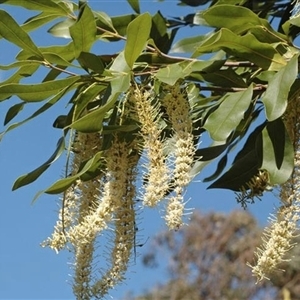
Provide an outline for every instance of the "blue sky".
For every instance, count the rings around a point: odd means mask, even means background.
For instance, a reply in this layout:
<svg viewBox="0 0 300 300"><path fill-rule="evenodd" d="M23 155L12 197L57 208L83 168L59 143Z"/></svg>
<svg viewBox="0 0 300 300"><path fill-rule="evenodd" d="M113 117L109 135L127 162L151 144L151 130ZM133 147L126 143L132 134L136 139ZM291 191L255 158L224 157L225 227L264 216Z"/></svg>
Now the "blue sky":
<svg viewBox="0 0 300 300"><path fill-rule="evenodd" d="M56 196L43 195L33 206L31 202L36 192L47 187L63 175L64 156L36 182L31 185L12 192L11 188L14 181L17 177L34 169L46 160L52 153L56 143L61 134L59 130L52 128L52 124L56 115L64 109L68 99L64 99L58 106L48 111L42 116L8 134L0 143L0 160L1 180L0 199L1 203L0 218L0 299L74 299L70 282L70 269L71 255L68 251L57 254L51 250L42 248L38 245L51 233L56 220L58 207ZM138 238L141 243L149 238L146 244L138 249L139 255L128 271L126 283L118 287L109 294L115 299L120 299L126 292L131 291L138 293L150 288L156 283L163 283L166 273L144 269L141 263L141 256L151 244L151 239L156 232L166 229L161 216L161 211L147 209L140 212ZM206 190L207 185L199 181L212 172L212 167L202 172L189 187L186 196L191 199L186 206L206 212L214 210L227 212L233 209L239 208L232 192L224 190ZM143 12L147 11L153 14L160 10L164 16L179 16L195 12L197 8L187 7L178 7L175 0L162 2L148 1L141 0L141 8ZM88 1L92 9L104 11L110 15L133 13L126 0L116 1L99 1ZM267 216L279 202L270 192L264 197L262 202L257 202L249 208L262 224L266 224ZM1 51L0 64L6 64L11 63L18 50L1 39L0 46ZM0 9L5 9L21 22L27 19L31 13L9 6L0 5ZM35 42L39 45L46 45L53 42L66 42L53 39L39 30L32 35ZM8 108L19 101L13 97L0 104L0 131L3 131L2 121ZM119 46L108 44L99 45L98 53L114 53ZM195 27L179 33L179 39L189 34L195 35L204 33L200 28ZM34 110L33 104L15 120L20 120ZM4 74L0 72L0 79L4 78Z"/></svg>

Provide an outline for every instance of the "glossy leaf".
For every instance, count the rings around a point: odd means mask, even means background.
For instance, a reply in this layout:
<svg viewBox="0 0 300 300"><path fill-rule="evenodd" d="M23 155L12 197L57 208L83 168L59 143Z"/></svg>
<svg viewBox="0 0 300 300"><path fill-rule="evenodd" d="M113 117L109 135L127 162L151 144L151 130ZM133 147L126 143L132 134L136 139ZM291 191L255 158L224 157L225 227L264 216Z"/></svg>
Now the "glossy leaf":
<svg viewBox="0 0 300 300"><path fill-rule="evenodd" d="M38 84L17 84L13 83L0 86L0 101L8 98L14 95L18 96L21 99L26 102L37 102L41 101L62 90L67 87L72 85L78 81L82 77L78 76L74 76L63 79L61 79Z"/></svg>
<svg viewBox="0 0 300 300"><path fill-rule="evenodd" d="M249 33L243 36L239 36L227 29L223 28L209 38L201 45L197 49L193 55L193 57L196 57L203 53L208 53L216 51L222 49L227 53L236 57L248 60L254 63L263 69L276 70L281 68L286 65L285 59L269 44L258 41L255 36Z"/></svg>
<svg viewBox="0 0 300 300"><path fill-rule="evenodd" d="M6 39L7 40L21 48L29 52L33 55L40 59L43 59L42 53L40 51L37 46L36 46L28 35L18 24L8 13L2 10L0 10L0 35Z"/></svg>
<svg viewBox="0 0 300 300"><path fill-rule="evenodd" d="M51 194L57 194L61 193L67 189L69 187L79 178L86 173L90 171L89 170L97 168L103 163L103 156L102 152L99 152L95 155L82 166L81 167L77 174L74 175L63 179L59 180L52 185L44 191L44 193Z"/></svg>
<svg viewBox="0 0 300 300"><path fill-rule="evenodd" d="M131 69L134 63L145 48L146 45L149 38L151 27L152 22L151 21L151 17L149 13L144 13L129 23L127 30L127 37L124 54L126 62Z"/></svg>
<svg viewBox="0 0 300 300"><path fill-rule="evenodd" d="M29 184L33 182L37 179L49 168L51 164L57 160L65 149L65 146L64 137L63 137L59 139L55 152L53 154L46 162L36 169L28 173L21 176L14 182L12 190L15 190L21 187Z"/></svg>
<svg viewBox="0 0 300 300"><path fill-rule="evenodd" d="M298 72L298 56L294 56L288 63L288 64L276 73L271 79L268 85L268 87L263 97L262 96L262 101L265 106L266 116L269 121L275 120L281 116L285 112L287 105L288 99L288 95L291 87L297 76Z"/></svg>
<svg viewBox="0 0 300 300"><path fill-rule="evenodd" d="M204 127L209 133L212 139L216 141L225 141L230 134L238 125L244 116L245 111L247 110L251 102L253 90L251 85L247 90L239 92L233 93L228 93L224 98L222 102L218 108L213 112L209 116L205 122Z"/></svg>
<svg viewBox="0 0 300 300"><path fill-rule="evenodd" d="M140 14L140 9L139 0L127 0L130 5L134 11L138 14Z"/></svg>
<svg viewBox="0 0 300 300"><path fill-rule="evenodd" d="M88 52L95 41L97 31L96 26L95 18L89 6L85 4L82 9L75 24L70 27L70 33L74 43L75 55L76 59L80 54L82 52Z"/></svg>

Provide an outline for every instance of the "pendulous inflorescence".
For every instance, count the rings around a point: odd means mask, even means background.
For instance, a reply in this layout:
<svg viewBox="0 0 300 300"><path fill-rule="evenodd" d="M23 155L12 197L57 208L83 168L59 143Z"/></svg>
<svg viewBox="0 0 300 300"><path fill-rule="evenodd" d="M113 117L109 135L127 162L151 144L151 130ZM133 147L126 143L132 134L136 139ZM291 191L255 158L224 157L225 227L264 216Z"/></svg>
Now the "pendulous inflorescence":
<svg viewBox="0 0 300 300"><path fill-rule="evenodd" d="M125 94L120 96L119 105L114 117L120 127L134 123L138 128L134 134L127 135L121 131L107 139L102 132L90 133L76 132L70 155L71 161L68 173L72 176L78 173L83 163L96 156L101 156L101 164L95 175L88 180L80 177L66 191L61 200L61 208L59 212L59 219L56 224L52 236L45 240L42 245L48 246L58 252L67 247L74 255L73 291L77 299L102 299L108 291L125 278L125 274L136 246L135 242L136 228L136 202L138 198L142 198L142 206L157 207L160 202L166 198L167 204L165 220L168 227L177 230L183 225L185 188L191 180L190 171L192 167L195 150L192 121L189 104L184 87L178 83L173 86L163 85L160 89L156 90L151 86L134 83L129 91ZM109 259L105 258L107 268L99 267L97 262L100 258L96 254L97 246L105 232L109 232L112 246L108 248ZM143 170L144 183L137 194L137 186L140 182L137 178L139 165ZM141 164L141 159L147 162Z"/></svg>

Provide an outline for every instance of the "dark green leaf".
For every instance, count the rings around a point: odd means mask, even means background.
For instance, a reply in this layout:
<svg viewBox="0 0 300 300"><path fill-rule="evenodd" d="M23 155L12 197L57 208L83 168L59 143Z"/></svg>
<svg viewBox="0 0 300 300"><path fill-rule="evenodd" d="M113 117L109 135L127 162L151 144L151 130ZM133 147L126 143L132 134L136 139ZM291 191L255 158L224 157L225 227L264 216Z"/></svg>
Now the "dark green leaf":
<svg viewBox="0 0 300 300"><path fill-rule="evenodd" d="M4 37L7 40L25 50L29 52L42 60L43 60L43 56L37 46L36 46L28 35L18 24L9 14L2 10L0 10L0 35Z"/></svg>
<svg viewBox="0 0 300 300"><path fill-rule="evenodd" d="M288 63L285 67L281 68L272 78L268 85L268 87L263 97L262 96L262 101L265 106L266 115L268 120L271 121L275 120L282 116L285 111L287 106L288 96L290 89L296 78L298 73L298 56L294 56Z"/></svg>
<svg viewBox="0 0 300 300"><path fill-rule="evenodd" d="M39 167L31 172L21 176L16 180L13 186L12 190L15 190L25 185L27 185L33 182L43 173L49 168L52 163L58 159L65 148L65 144L64 137L60 138L57 144L57 147L55 151L51 157L43 164Z"/></svg>
<svg viewBox="0 0 300 300"><path fill-rule="evenodd" d="M242 157L234 163L230 169L217 180L211 184L208 188L220 188L229 189L235 191L239 191L245 184L247 182L255 175L256 175L259 168L258 157L255 149L246 154L246 155Z"/></svg>
<svg viewBox="0 0 300 300"><path fill-rule="evenodd" d="M266 127L262 132L262 164L261 168L267 170L269 174L270 178L270 182L272 185L285 183L289 178L293 170L294 166L294 153L292 144L286 132L282 136L282 129L277 133L281 135L282 142L274 139L274 134L272 131L275 128L271 128L271 136L270 137L269 132ZM284 148L283 159L282 157L282 143L284 143ZM280 168L277 167L278 162L282 162ZM278 125L280 121L276 125L272 124L271 127ZM274 146L279 147L279 149L275 149Z"/></svg>
<svg viewBox="0 0 300 300"><path fill-rule="evenodd" d="M126 62L131 69L139 56L145 48L148 39L150 34L152 21L151 22L151 17L149 13L144 13L129 23L127 30L127 37L124 54Z"/></svg>
<svg viewBox="0 0 300 300"><path fill-rule="evenodd" d="M216 141L225 141L230 134L238 125L244 116L245 111L247 110L250 104L252 99L253 88L251 85L247 90L239 92L233 93L229 93L225 95L223 100L219 107L213 112L209 115L204 125L204 127L209 133L212 139Z"/></svg>
<svg viewBox="0 0 300 300"><path fill-rule="evenodd" d="M91 70L95 72L95 73L102 74L102 73L104 70L104 66L102 61L99 56L96 55L92 53L86 52L81 52L78 58L77 59L80 64L83 68L87 70Z"/></svg>
<svg viewBox="0 0 300 300"><path fill-rule="evenodd" d="M204 180L203 178L203 182L206 182L211 181L217 178L223 171L226 166L228 157L227 154L221 158L218 163L216 171L210 176L205 178Z"/></svg>
<svg viewBox="0 0 300 300"><path fill-rule="evenodd" d="M75 57L78 58L81 52L88 52L95 41L96 37L97 30L96 25L95 18L89 6L85 4L82 8L80 12L79 16L75 24L70 27L70 33L74 43Z"/></svg>
<svg viewBox="0 0 300 300"><path fill-rule="evenodd" d="M16 104L9 108L9 109L5 117L4 124L5 125L11 121L20 111L22 111L23 108L25 104L23 101L22 103L20 103Z"/></svg>

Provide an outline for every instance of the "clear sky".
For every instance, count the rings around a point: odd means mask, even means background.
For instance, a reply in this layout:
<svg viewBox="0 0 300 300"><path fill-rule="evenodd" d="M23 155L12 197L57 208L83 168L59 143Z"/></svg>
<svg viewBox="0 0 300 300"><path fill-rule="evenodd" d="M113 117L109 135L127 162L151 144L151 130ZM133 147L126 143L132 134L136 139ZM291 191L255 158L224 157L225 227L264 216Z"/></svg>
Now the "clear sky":
<svg viewBox="0 0 300 300"><path fill-rule="evenodd" d="M55 116L64 109L68 99L64 99L63 103L47 112L42 116L8 134L0 143L0 160L1 180L0 199L1 203L0 220L0 299L74 299L70 283L70 273L71 253L66 251L57 255L54 251L42 248L38 245L51 233L56 220L58 207L56 196L42 195L35 204L31 205L32 200L37 191L44 189L63 175L64 156L53 166L35 183L12 192L11 188L14 181L17 177L32 170L48 159L53 152L55 144L61 135L60 131L51 127ZM160 211L156 209L152 210L140 210L138 240L142 243L149 239L143 247L137 249L139 254L128 273L126 283L116 288L109 294L115 299L120 299L126 292L131 291L138 293L151 288L155 283L164 282L166 275L163 271L154 273L142 268L141 257L146 248L151 246L151 239L156 232L166 229ZM205 212L215 210L227 212L233 209L239 208L232 192L224 190L206 190L207 184L199 182L214 170L209 167L191 184L187 191L188 207L198 209ZM157 2L140 0L143 13L147 11L153 14L160 10L165 17L180 16L195 12L197 8L176 6L177 1L171 1ZM128 14L133 12L126 0L116 1L87 1L94 10L104 11L110 15ZM250 209L262 224L265 224L268 215L279 202L270 192L264 197L262 202L257 201ZM1 51L0 64L7 64L12 61L18 50L0 39L0 47ZM32 14L12 6L0 5L0 9L5 9L15 17L19 22L23 22ZM39 45L47 45L51 43L66 42L51 38L40 30L32 34L35 42ZM0 104L0 131L4 130L2 125L7 109L18 101L14 97ZM105 43L94 50L100 54L114 53L119 46ZM204 33L202 29L195 27L180 32L178 39L190 34L194 35ZM30 105L15 121L29 115L34 109L35 105ZM0 80L4 78L4 73L0 73Z"/></svg>

